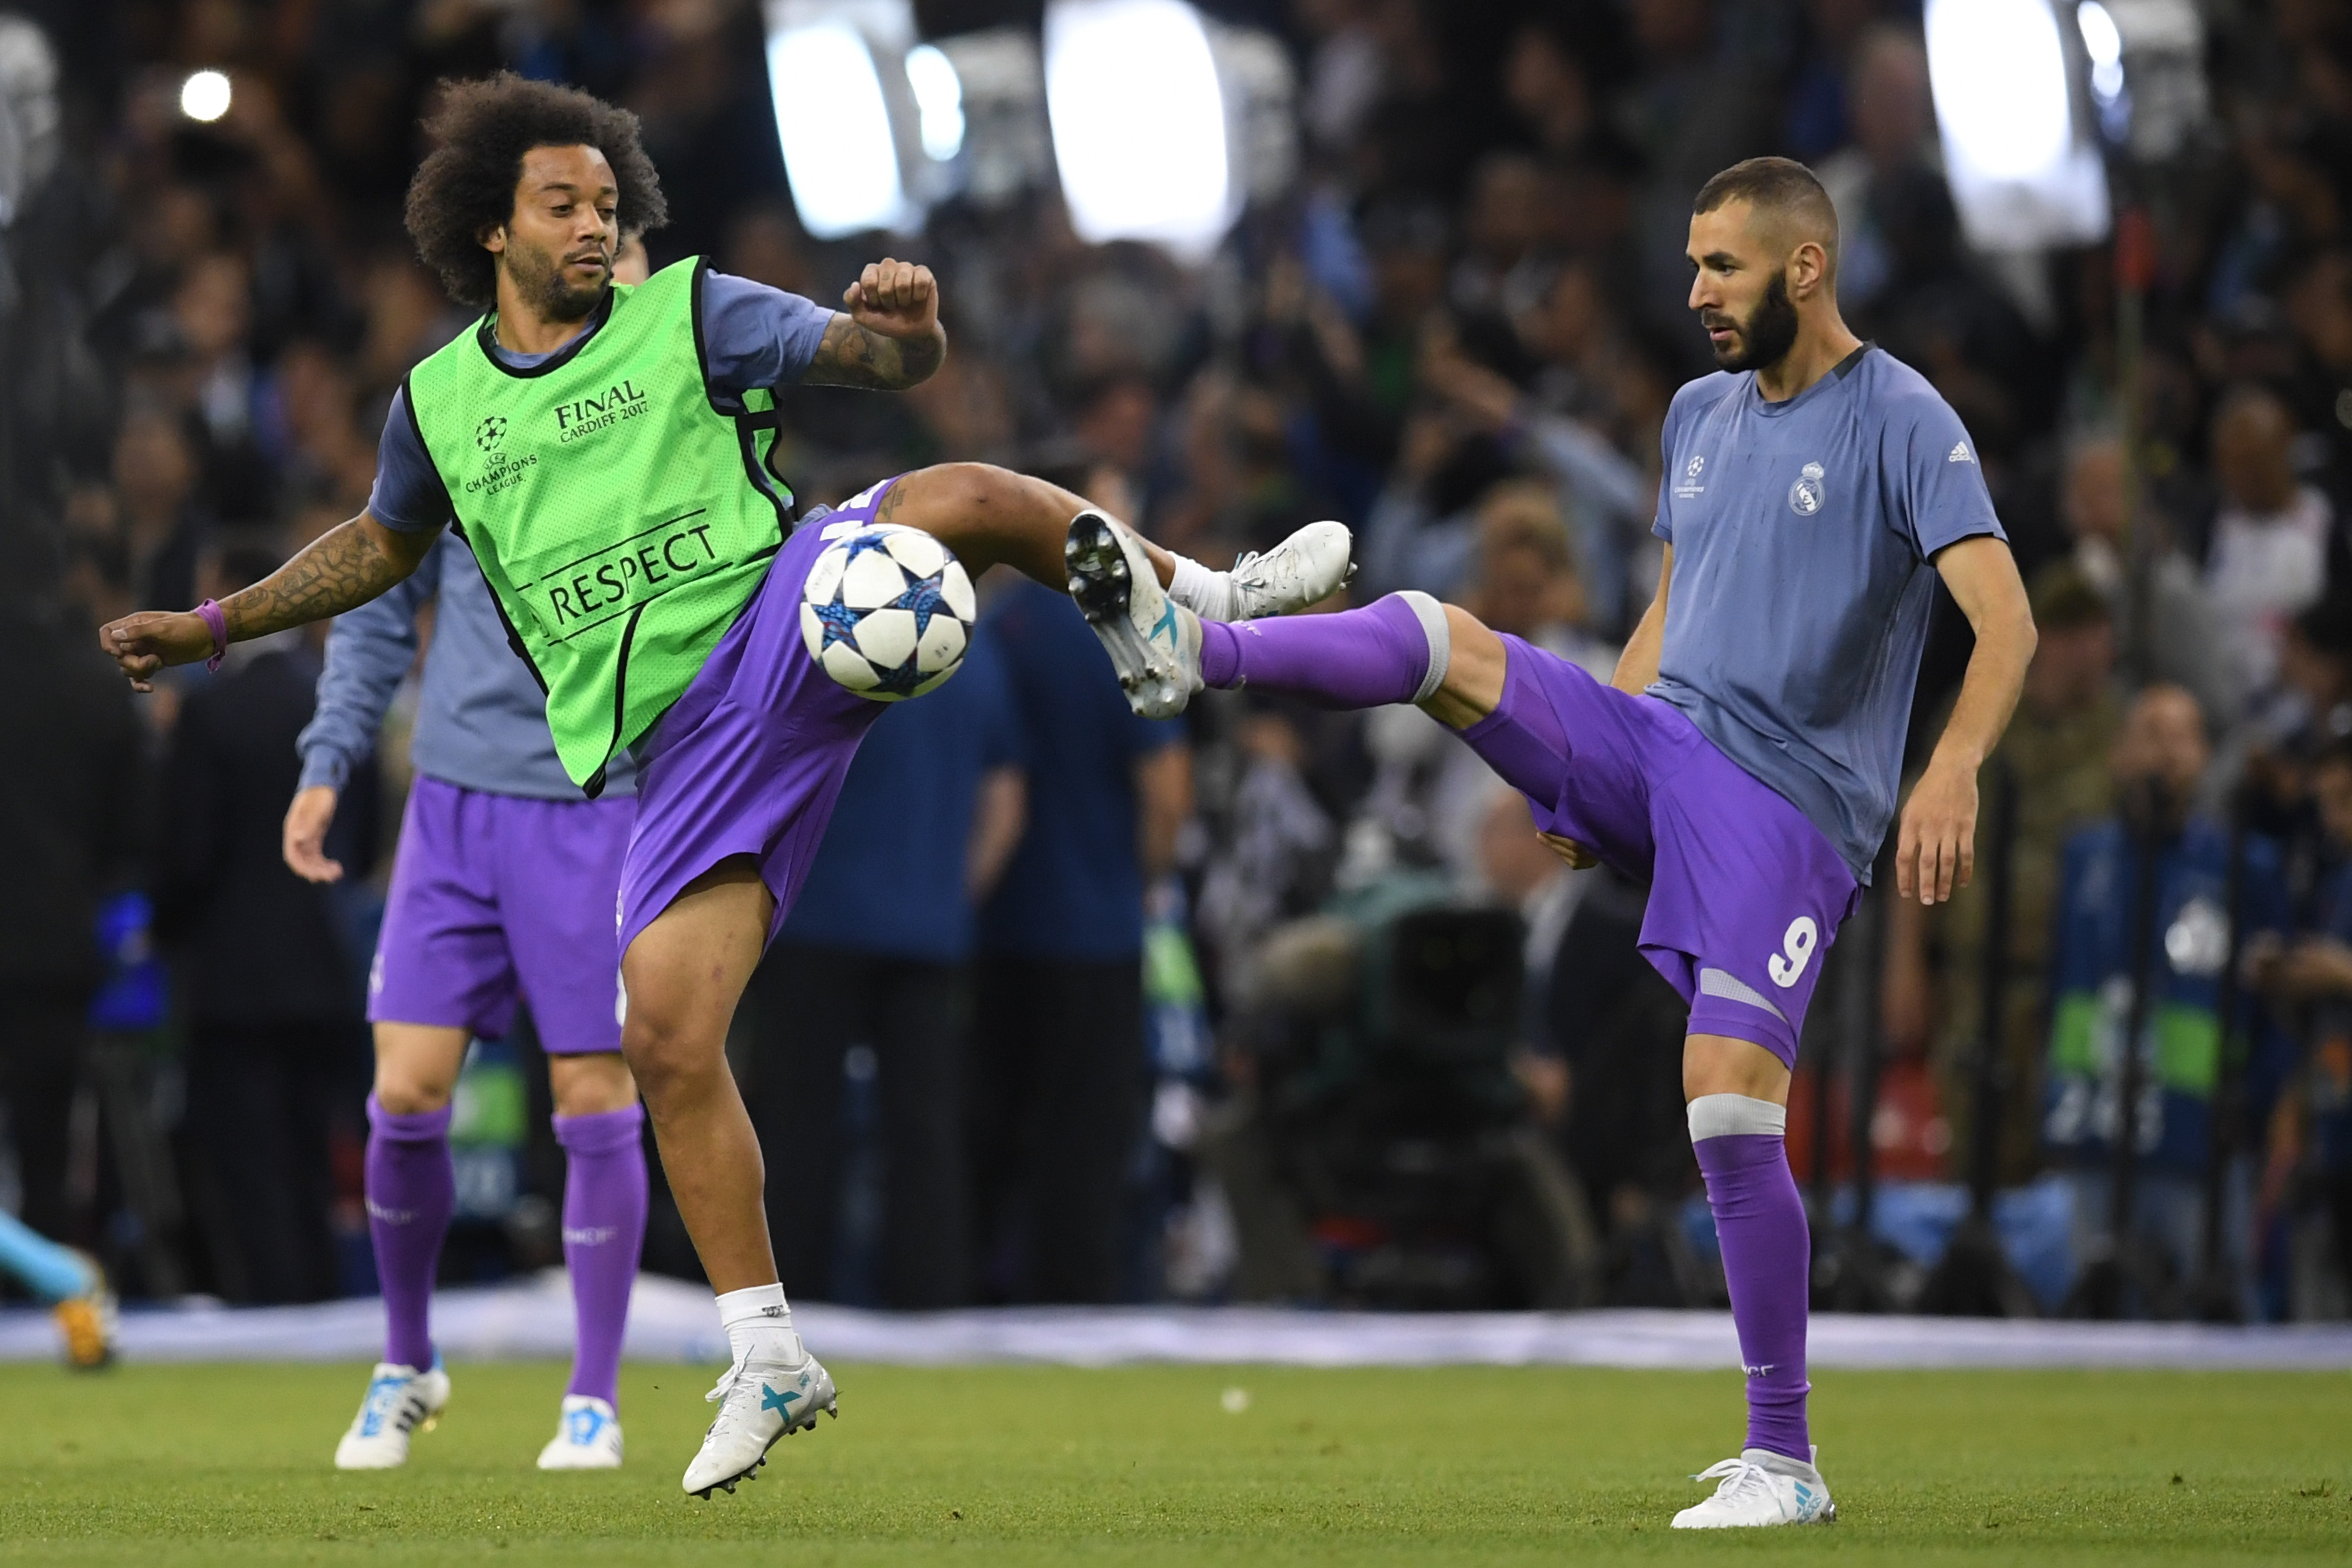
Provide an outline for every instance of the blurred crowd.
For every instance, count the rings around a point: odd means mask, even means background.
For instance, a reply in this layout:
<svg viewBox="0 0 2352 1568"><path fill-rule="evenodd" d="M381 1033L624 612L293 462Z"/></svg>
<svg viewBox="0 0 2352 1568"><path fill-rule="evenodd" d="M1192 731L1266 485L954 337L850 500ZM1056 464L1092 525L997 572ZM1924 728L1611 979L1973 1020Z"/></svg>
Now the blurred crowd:
<svg viewBox="0 0 2352 1568"><path fill-rule="evenodd" d="M1058 479L1213 565L1326 516L1356 529L1359 597L1423 587L1604 675L1655 585L1659 426L1675 388L1713 366L1683 304L1689 196L1718 168L1764 152L1811 163L1841 214L1840 304L1858 332L1924 372L1966 420L2032 595L2042 640L2014 727L1989 769L1976 883L1934 910L1879 900L1836 954L1801 1066L1791 1147L1833 1230L1870 1174L1882 1216L1853 1254L1909 1305L1958 1212L1904 1233L1897 1194L1996 1184L2011 1259L2045 1310L2210 1310L2275 1319L2343 1315L2352 1259L2352 2L2200 0L2210 116L2164 166L2116 176L2143 195L2153 262L2143 300L2121 300L2112 246L2017 255L1972 248L1945 180L1917 5L1887 0L1222 0L1206 10L1279 37L1294 67L1297 176L1196 267L1139 244L1082 244L1050 185L940 205L920 234L816 243L798 226L777 145L757 6L736 0L17 0L1 14L0 577L16 646L0 710L16 755L0 775L0 1097L9 1111L0 1202L101 1256L132 1291L287 1301L370 1288L358 1188L367 960L407 777L400 710L338 818L343 884L300 883L278 858L320 641L275 638L136 701L95 652L89 627L135 607L183 607L255 579L365 502L386 403L406 369L464 327L399 226L435 81L508 67L611 96L639 114L673 216L645 246L826 301L885 250L936 268L954 350L939 375L905 397L789 389L781 465L805 505L934 459L985 458ZM1571 875L1536 841L1527 807L1444 729L1409 708L1349 716L1213 692L1177 726L1133 725L1067 605L992 584L973 672L877 725L811 892L739 1019L732 1052L753 1108L817 1083L841 1113L769 1174L776 1223L817 1239L794 1291L891 1304L1234 1297L1424 1305L1703 1303L1718 1292L1679 1107L1679 1004L1634 950L1645 890L1605 869ZM489 1274L554 1258L543 1114L527 1037L477 1051L457 1135L485 1152L450 1268ZM1922 760L1969 653L1966 622L1940 602L1912 731ZM953 870L894 899L889 840L913 819ZM915 7L929 36L1034 20L1034 7L945 0ZM181 112L180 84L197 67L229 74L231 108L206 124ZM693 1270L674 1212L648 1241L648 1266ZM2058 1263L2032 1266L2035 1224L2060 1233Z"/></svg>

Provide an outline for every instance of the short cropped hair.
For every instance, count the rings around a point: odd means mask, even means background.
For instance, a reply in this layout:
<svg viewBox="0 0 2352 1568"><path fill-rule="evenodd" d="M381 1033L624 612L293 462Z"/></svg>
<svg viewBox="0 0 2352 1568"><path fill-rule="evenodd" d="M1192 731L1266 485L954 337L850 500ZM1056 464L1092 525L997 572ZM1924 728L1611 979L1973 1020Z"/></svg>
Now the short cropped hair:
<svg viewBox="0 0 2352 1568"><path fill-rule="evenodd" d="M2063 561L2050 563L2036 574L2029 588L2029 608L2037 627L2049 633L2112 624L2112 613L2107 602L2080 568L2071 562Z"/></svg>
<svg viewBox="0 0 2352 1568"><path fill-rule="evenodd" d="M495 302L495 262L481 244L481 235L511 220L525 155L535 148L587 145L600 150L614 170L619 225L624 235L639 235L667 223L667 207L656 169L642 147L640 121L635 114L582 91L502 72L485 79L441 83L441 101L424 127L436 147L420 166L406 194L405 223L422 260L439 276L450 297L469 307L487 308Z"/></svg>
<svg viewBox="0 0 2352 1568"><path fill-rule="evenodd" d="M1748 159L1718 173L1702 186L1694 200L1693 216L1706 215L1735 200L1747 201L1755 211L1796 223L1808 237L1820 239L1834 270L1839 251L1839 225L1835 209L1821 182L1806 165L1788 158L1769 156Z"/></svg>
<svg viewBox="0 0 2352 1568"><path fill-rule="evenodd" d="M1481 498L1476 510L1478 550L1483 560L1489 563L1507 552L1522 549L1535 552L1549 573L1572 576L1578 569L1570 531L1554 489L1535 480L1512 479L1495 485Z"/></svg>

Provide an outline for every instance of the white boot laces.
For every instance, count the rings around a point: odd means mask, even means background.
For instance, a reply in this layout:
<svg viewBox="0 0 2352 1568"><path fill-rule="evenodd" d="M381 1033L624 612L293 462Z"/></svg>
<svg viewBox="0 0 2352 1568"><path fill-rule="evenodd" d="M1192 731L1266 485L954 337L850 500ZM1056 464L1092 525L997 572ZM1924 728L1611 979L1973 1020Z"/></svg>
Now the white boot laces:
<svg viewBox="0 0 2352 1568"><path fill-rule="evenodd" d="M749 1352L733 1362L705 1397L707 1402L719 1403L725 1400L737 1384L748 1375L751 1359ZM782 1372L796 1373L807 1364L808 1355L804 1343L795 1339L793 1342L801 1352L801 1360L793 1363L771 1362L763 1363Z"/></svg>
<svg viewBox="0 0 2352 1568"><path fill-rule="evenodd" d="M1769 1473L1759 1463L1741 1458L1733 1458L1719 1462L1691 1477L1693 1480L1720 1479L1721 1483L1715 1496L1717 1501L1737 1502L1756 1491L1770 1491Z"/></svg>

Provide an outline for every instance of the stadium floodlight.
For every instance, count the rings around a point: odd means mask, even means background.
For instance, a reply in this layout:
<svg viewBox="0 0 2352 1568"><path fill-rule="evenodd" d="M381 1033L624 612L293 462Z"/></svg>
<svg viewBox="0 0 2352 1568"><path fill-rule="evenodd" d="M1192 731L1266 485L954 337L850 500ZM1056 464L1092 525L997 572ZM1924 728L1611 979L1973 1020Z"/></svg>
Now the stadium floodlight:
<svg viewBox="0 0 2352 1568"><path fill-rule="evenodd" d="M223 72L214 69L203 69L192 73L183 83L179 96L179 106L184 115L195 121L209 123L221 120L230 110L233 94L230 79Z"/></svg>
<svg viewBox="0 0 2352 1568"><path fill-rule="evenodd" d="M910 187L924 161L915 154L915 103L904 61L915 30L911 0L766 0L767 52L774 113L793 201L804 227L817 238L829 239L877 229L911 230L921 222L923 194Z"/></svg>
<svg viewBox="0 0 2352 1568"><path fill-rule="evenodd" d="M2076 12L2077 26L2091 63L2091 91L2107 139L2144 163L2163 163L2189 150L2211 123L2210 98L2204 72L2205 23L2194 0L2083 0Z"/></svg>
<svg viewBox="0 0 2352 1568"><path fill-rule="evenodd" d="M2076 12L2077 26L2092 65L2090 79L2093 94L2103 105L2115 101L2122 93L2125 84L2122 35L2110 12L2099 0L2083 0Z"/></svg>
<svg viewBox="0 0 2352 1568"><path fill-rule="evenodd" d="M1984 251L2022 251L2092 242L2106 235L2110 216L2105 169L2095 149L2078 125L2066 45L2053 0L1927 0L1924 19L1932 87L1948 176L1969 240Z"/></svg>
<svg viewBox="0 0 2352 1568"><path fill-rule="evenodd" d="M961 80L951 59L939 48L925 43L907 52L904 68L919 110L921 142L925 153L936 162L950 162L962 149L966 129Z"/></svg>
<svg viewBox="0 0 2352 1568"><path fill-rule="evenodd" d="M1001 207L1053 178L1039 35L1034 29L1009 25L940 39L935 46L956 74L964 134L954 163L931 163L930 172L948 174L951 187L983 208Z"/></svg>
<svg viewBox="0 0 2352 1568"><path fill-rule="evenodd" d="M1073 227L1090 244L1125 237L1156 242L1190 259L1207 256L1238 215L1240 204L1230 167L1225 104L1210 41L1200 14L1182 0L1052 0L1045 18L1045 86L1053 146Z"/></svg>
<svg viewBox="0 0 2352 1568"><path fill-rule="evenodd" d="M773 31L768 39L768 56L776 121L793 200L803 225L813 237L826 240L870 230L900 226L908 215L887 105L873 56L859 31L844 21L829 20Z"/></svg>

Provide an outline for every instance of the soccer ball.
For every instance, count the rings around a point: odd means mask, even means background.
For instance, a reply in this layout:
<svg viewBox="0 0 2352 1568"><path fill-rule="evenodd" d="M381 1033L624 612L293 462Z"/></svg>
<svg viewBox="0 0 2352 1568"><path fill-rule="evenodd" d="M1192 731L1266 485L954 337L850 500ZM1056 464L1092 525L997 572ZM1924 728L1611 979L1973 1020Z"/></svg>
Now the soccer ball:
<svg viewBox="0 0 2352 1568"><path fill-rule="evenodd" d="M818 554L805 580L801 621L807 652L838 685L871 700L894 701L925 694L948 679L961 667L977 610L972 586L963 567L947 548L923 531L895 525L869 525L832 542Z"/></svg>

